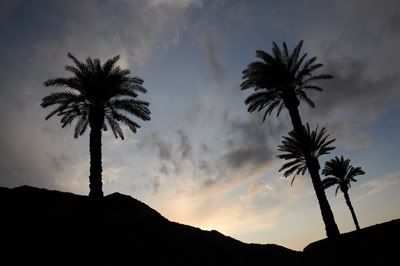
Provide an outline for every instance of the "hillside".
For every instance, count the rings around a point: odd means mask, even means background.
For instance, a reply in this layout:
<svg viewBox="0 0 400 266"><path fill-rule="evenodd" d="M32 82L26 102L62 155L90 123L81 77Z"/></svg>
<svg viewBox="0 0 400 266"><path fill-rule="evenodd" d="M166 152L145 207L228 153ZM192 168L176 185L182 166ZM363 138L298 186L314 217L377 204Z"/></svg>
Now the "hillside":
<svg viewBox="0 0 400 266"><path fill-rule="evenodd" d="M400 265L399 253L400 249L400 219L364 228L359 231L355 231L343 234L337 241L329 241L325 239L310 244L304 249L303 253L310 264L315 265L322 262L323 265Z"/></svg>
<svg viewBox="0 0 400 266"><path fill-rule="evenodd" d="M221 234L216 231L204 231L197 228L168 221L157 212L134 198L117 193L106 196L102 203L97 203L84 196L23 186L13 189L0 188L1 214L0 231L2 246L2 260L13 261L15 265L28 263L32 265L143 265L256 265L261 262L270 265L294 265L299 253L276 245L266 245L246 244Z"/></svg>
<svg viewBox="0 0 400 266"><path fill-rule="evenodd" d="M363 229L359 232L344 233L336 242L324 240L315 242L306 247L304 252L298 252L276 245L246 244L215 231L206 231L193 227L169 221L154 210L132 197L116 193L107 196L100 202L96 202L84 196L24 186L12 189L0 188L0 205L1 265L174 265L326 265L343 265L348 264L359 265L361 262L366 265L394 265L390 263L397 258L398 243L400 228L400 220L397 220Z"/></svg>

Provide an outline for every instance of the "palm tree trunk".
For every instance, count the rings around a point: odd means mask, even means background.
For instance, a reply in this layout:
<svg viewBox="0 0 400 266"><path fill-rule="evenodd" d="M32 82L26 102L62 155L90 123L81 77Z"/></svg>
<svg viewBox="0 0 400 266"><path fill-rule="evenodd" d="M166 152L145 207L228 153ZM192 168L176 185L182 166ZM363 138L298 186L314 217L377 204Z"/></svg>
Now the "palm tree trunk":
<svg viewBox="0 0 400 266"><path fill-rule="evenodd" d="M351 202L350 199L349 195L347 191L346 192L345 190L344 195L346 201L346 205L347 204L349 208L354 222L356 227L356 230L360 230L360 227L354 210Z"/></svg>
<svg viewBox="0 0 400 266"><path fill-rule="evenodd" d="M319 174L320 165L319 164L318 159L312 158L311 153L308 146L304 144L303 150L305 157L306 162L311 178L312 182L318 201L320 208L321 213L325 226L326 234L328 238L336 238L340 233L336 223L334 219L334 216L328 201L324 190L322 184L321 178ZM297 99L293 103L285 104L289 112L291 119L293 127L295 131L302 143L306 143L306 138L303 125L301 119L298 109L299 104Z"/></svg>
<svg viewBox="0 0 400 266"><path fill-rule="evenodd" d="M102 132L101 132L104 120L104 116L103 112L95 111L90 109L89 119L89 123L91 128L90 133L90 164L89 189L90 187L89 197L97 199L103 197L102 184Z"/></svg>

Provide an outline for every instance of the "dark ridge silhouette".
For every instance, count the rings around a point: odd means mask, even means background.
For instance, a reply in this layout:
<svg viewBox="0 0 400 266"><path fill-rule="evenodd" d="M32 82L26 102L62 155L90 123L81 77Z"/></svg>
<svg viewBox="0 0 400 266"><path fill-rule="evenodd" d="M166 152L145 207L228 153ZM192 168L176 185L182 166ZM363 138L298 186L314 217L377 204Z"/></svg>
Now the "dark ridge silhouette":
<svg viewBox="0 0 400 266"><path fill-rule="evenodd" d="M0 264L5 261L10 261L15 265L84 265L256 265L260 264L273 265L297 265L301 253L276 245L246 244L215 231L206 231L190 226L172 222L163 217L156 211L132 197L116 193L107 196L100 200L95 200L89 197L25 186L12 189L0 188L1 216L0 222L2 247Z"/></svg>
<svg viewBox="0 0 400 266"><path fill-rule="evenodd" d="M313 265L396 265L400 265L399 252L400 226L400 219L396 219L391 221L364 228L358 230L343 234L335 241L331 241L324 239L310 244L304 249L303 254L308 259L307 263Z"/></svg>
<svg viewBox="0 0 400 266"><path fill-rule="evenodd" d="M0 188L1 217L0 222L1 248L0 265L7 265L351 265L398 265L398 242L400 238L400 219L343 234L335 240L329 239L320 240L309 245L301 253L273 244L246 244L213 230L206 231L190 226L169 221L154 210L132 197L116 193L107 196L100 200L74 194L23 186L12 189Z"/></svg>

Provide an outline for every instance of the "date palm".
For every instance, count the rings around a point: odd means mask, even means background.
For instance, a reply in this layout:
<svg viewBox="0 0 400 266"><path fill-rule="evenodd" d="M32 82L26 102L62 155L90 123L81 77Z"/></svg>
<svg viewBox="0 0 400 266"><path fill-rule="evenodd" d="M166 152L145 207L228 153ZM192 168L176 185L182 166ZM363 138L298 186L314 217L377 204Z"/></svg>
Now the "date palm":
<svg viewBox="0 0 400 266"><path fill-rule="evenodd" d="M277 155L278 159L282 159L290 161L282 165L278 172L283 172L283 175L285 178L293 175L291 183L292 186L297 174L305 175L307 172L307 165L304 152L303 153L301 142L298 136L294 130L290 131L287 136L283 136L282 144L278 146L278 150L284 153ZM309 125L307 122L305 129L304 129L306 137L306 143L309 148L311 152L311 156L314 160L319 170L320 167L317 159L321 156L329 153L336 147L330 146L336 139L327 139L330 137L326 133L325 127L319 129L318 126L313 130L311 130Z"/></svg>
<svg viewBox="0 0 400 266"><path fill-rule="evenodd" d="M336 157L325 163L325 166L321 173L327 177L322 180L324 190L334 185L337 185L335 195L337 195L339 189L343 192L347 205L351 213L356 229L359 230L360 228L355 212L352 205L348 191L351 186L350 183L358 181L354 178L359 175L363 175L366 173L359 167L353 167L350 163L351 159L344 159L342 155L340 158Z"/></svg>
<svg viewBox="0 0 400 266"><path fill-rule="evenodd" d="M278 117L284 107L288 110L293 128L297 135L300 141L300 147L303 152L305 161L311 177L313 185L319 204L326 231L328 237L336 237L339 233L333 214L323 188L319 172L319 166L318 161L312 157L311 150L306 144L306 135L303 129L303 125L298 108L302 100L312 107L316 107L307 94L308 91L322 91L321 87L315 84L315 82L332 78L332 76L327 74L315 74L316 70L320 69L323 65L315 62L317 57L307 58L307 53L301 54L301 50L303 41L300 41L294 49L290 53L286 44L284 42L281 49L274 41L271 54L261 50L256 50L256 55L260 60L249 64L243 72L243 81L241 84L241 90L254 89L254 92L245 101L249 112L260 111L264 112L263 121L276 109Z"/></svg>
<svg viewBox="0 0 400 266"><path fill-rule="evenodd" d="M132 77L129 70L123 69L116 65L120 56L115 56L102 64L99 59L93 59L89 57L83 63L68 52L68 57L73 60L74 66L67 65L64 69L72 73L72 77L61 77L48 80L44 82L45 87L52 86L61 88L62 91L53 93L43 98L41 105L44 109L50 106L55 106L55 109L46 116L46 120L56 115L61 117L62 128L75 123L74 136L76 138L84 134L88 127L90 127L90 166L89 185L90 189L89 196L95 198L99 198L103 197L102 185L102 130L106 131L109 127L116 138L125 139L120 124L126 125L134 134L140 126L133 119L133 115L143 120L150 120L149 103L137 99L139 93L146 93L146 89L142 86L143 80L137 77Z"/></svg>

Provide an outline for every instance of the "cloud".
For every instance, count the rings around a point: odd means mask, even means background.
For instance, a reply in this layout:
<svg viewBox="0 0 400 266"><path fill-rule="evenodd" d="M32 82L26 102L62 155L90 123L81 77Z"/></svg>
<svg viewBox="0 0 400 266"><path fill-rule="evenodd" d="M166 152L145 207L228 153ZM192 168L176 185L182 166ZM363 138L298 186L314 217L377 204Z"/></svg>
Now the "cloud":
<svg viewBox="0 0 400 266"><path fill-rule="evenodd" d="M167 176L169 175L169 171L168 167L164 164L161 164L160 169L159 167L159 172Z"/></svg>
<svg viewBox="0 0 400 266"><path fill-rule="evenodd" d="M159 191L160 185L161 185L160 181L160 177L158 176L156 176L152 182L152 188L153 194L157 194Z"/></svg>
<svg viewBox="0 0 400 266"><path fill-rule="evenodd" d="M160 165L159 170L159 174L169 175L172 167L174 174L178 174L181 172L182 166L185 162L190 163L194 168L194 163L192 160L192 145L188 136L184 130L180 129L176 131L176 135L177 139L176 142L171 140L167 141L166 138L161 137L159 133L153 133L149 136L147 136L143 142L139 146L140 150L146 149L153 150L155 149L157 151Z"/></svg>
<svg viewBox="0 0 400 266"><path fill-rule="evenodd" d="M398 1L387 1L383 4L378 4L374 1L360 1L356 0L346 2L346 8L343 8L343 3L337 0L330 5L319 5L315 7L327 16L312 27L307 27L314 22L306 21L303 27L307 29L297 33L305 40L304 51L317 56L319 61L325 64L323 72L334 75L335 79L320 83L325 89L323 93L311 94L317 106L315 110L307 109L307 118L316 121L325 121L338 138L345 146L368 147L367 143L372 141L368 135L368 127L378 119L388 108L392 103L400 100L400 72L396 64L400 59L400 55L397 51L400 40L400 10ZM329 12L325 12L329 8Z"/></svg>
<svg viewBox="0 0 400 266"><path fill-rule="evenodd" d="M205 161L206 160L201 160L198 164L197 166L202 173L207 177L208 177L214 174L214 169L213 171L212 167L209 162ZM207 183L207 182L211 182L210 179L206 179L206 185Z"/></svg>
<svg viewBox="0 0 400 266"><path fill-rule="evenodd" d="M158 151L159 156L160 160L170 161L173 159L172 154L172 145L171 143L167 143L156 134L152 134L152 138L153 144L156 148Z"/></svg>
<svg viewBox="0 0 400 266"><path fill-rule="evenodd" d="M202 6L202 2L204 1L198 0L149 0L149 5L152 6L168 5L173 6L177 8L182 8L182 9L186 8L191 5L198 6L196 7Z"/></svg>
<svg viewBox="0 0 400 266"><path fill-rule="evenodd" d="M81 157L81 153L69 150L63 150L54 140L57 136L53 134L53 139L49 137L48 133L38 126L40 119L34 120L31 119L31 113L37 110L29 110L24 109L12 112L0 114L0 119L5 130L0 131L0 145L2 152L0 155L0 172L2 173L0 179L0 186L6 186L13 187L23 185L32 185L50 188L57 188L57 180L66 173L63 169L67 169L77 162ZM73 148L76 144L72 144L68 139L59 138L57 142ZM47 149L48 145L52 145L52 150Z"/></svg>
<svg viewBox="0 0 400 266"><path fill-rule="evenodd" d="M126 166L115 165L114 163L109 163L105 162L103 165L104 170L103 171L103 184L107 185L116 183L117 182L118 182L121 177L125 175L124 172L128 170L128 167Z"/></svg>
<svg viewBox="0 0 400 266"><path fill-rule="evenodd" d="M220 82L224 79L226 75L226 71L221 59L222 47L223 42L222 39L222 33L218 31L216 27L204 22L200 22L197 26L196 34L197 40L201 48L205 50L208 65L209 65L212 78L218 82Z"/></svg>
<svg viewBox="0 0 400 266"><path fill-rule="evenodd" d="M180 143L178 148L180 152L182 160L183 159L192 159L192 146L190 142L188 137L183 130L178 130L179 140Z"/></svg>
<svg viewBox="0 0 400 266"><path fill-rule="evenodd" d="M284 134L287 128L278 120L274 123L264 124L261 120L259 114L253 114L253 115L244 120L238 119L228 118L228 123L227 130L231 134L226 143L226 152L223 159L226 163L228 168L237 169L250 165L256 167L274 159L274 155L276 154L276 145L277 138Z"/></svg>
<svg viewBox="0 0 400 266"><path fill-rule="evenodd" d="M59 155L61 156L56 156L52 154L49 153L47 154L52 165L54 170L57 172L60 172L64 170L64 165L65 165L71 160L64 154Z"/></svg>
<svg viewBox="0 0 400 266"><path fill-rule="evenodd" d="M202 143L200 147L201 147L201 151L205 153L207 153L211 152L211 148L205 143Z"/></svg>
<svg viewBox="0 0 400 266"><path fill-rule="evenodd" d="M400 181L400 172L395 172L393 173L379 177L375 177L371 180L367 182L360 185L359 189L364 190L355 200L356 201L360 201L377 194L381 193L387 189L399 183Z"/></svg>
<svg viewBox="0 0 400 266"><path fill-rule="evenodd" d="M74 5L68 1L43 1L36 3L21 1L0 1L0 31L3 38L0 47L2 77L0 81L0 120L3 129L0 133L0 173L0 185L9 186L28 184L87 194L89 165L88 136L74 141L71 129L61 129L58 120L44 121L45 111L39 107L41 98L54 90L42 87L47 78L66 75L62 67L69 62L66 53L70 51L80 58L91 56L105 59L121 53L120 64L144 78L152 111L152 120L140 129L133 142L121 142L104 135L104 156L105 190L113 189L125 193L129 193L163 211L167 217L183 222L236 235L253 230L272 228L284 220L296 199L301 198L308 187L307 178L298 178L292 188L289 180L282 180L277 170L281 164L275 157L281 139L291 128L290 119L284 110L279 118L271 116L262 124L260 114L248 114L244 105L245 93L239 91L240 71L254 59L255 49L270 50L272 40L295 44L300 38L305 40L304 51L316 56L325 64L324 71L335 75L335 79L322 83L325 92L310 95L315 101L317 109L301 108L301 114L304 121L326 125L329 132L345 148L356 146L365 150L371 141L370 127L399 97L399 15L398 1L345 1L294 3L263 1L217 1L209 2L190 0L146 0L113 2L84 0ZM393 180L385 179L381 183L370 183L361 189L368 197L388 188ZM294 211L303 209L300 203ZM204 66L209 75L204 77ZM380 162L367 162L374 166Z"/></svg>
<svg viewBox="0 0 400 266"><path fill-rule="evenodd" d="M11 186L26 184L77 192L87 192L88 165L84 166L78 162L88 160L87 136L73 141L71 128L61 129L58 120L43 121L46 111L39 107L42 97L55 90L43 87L43 83L47 78L68 75L62 67L70 62L66 56L67 52L72 52L79 58L83 59L87 56L99 57L103 60L120 53L122 57L119 63L124 67L128 67L135 72L142 69L154 51L163 45L171 45L185 24L187 10L198 1L160 1L154 4L147 1L122 1L116 4L105 1L81 1L72 5L69 1L44 1L38 3L32 3L28 1L1 1L0 15L1 25L0 30L3 40L0 44L0 55L3 59L3 63L0 67L3 76L0 82L0 121L4 129L0 134L0 145L3 151L0 164L0 170L3 174L0 180L0 185ZM167 160L171 157L168 147L159 142L160 155ZM113 150L105 154L105 158L120 158ZM107 150L112 141L105 137L104 146ZM105 172L113 170L112 165L105 165ZM112 174L112 180L118 175L127 175L121 172ZM74 177L68 176L63 169L67 169Z"/></svg>
<svg viewBox="0 0 400 266"><path fill-rule="evenodd" d="M304 191L306 182L301 180L292 188L288 182L279 178L266 180L264 174L270 172L273 168L269 165L255 171L241 174L232 175L230 179L216 181L210 186L197 187L187 190L171 193L167 191L160 192L159 196L164 200L158 200L159 208L162 213L168 213L168 218L172 220L178 221L197 226L203 229L214 229L226 234L236 237L240 236L242 237L251 233L270 230L279 225L280 221L291 208L294 203L302 200L304 196L308 196Z"/></svg>

